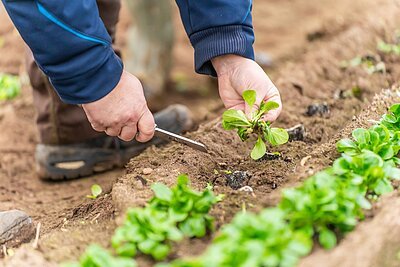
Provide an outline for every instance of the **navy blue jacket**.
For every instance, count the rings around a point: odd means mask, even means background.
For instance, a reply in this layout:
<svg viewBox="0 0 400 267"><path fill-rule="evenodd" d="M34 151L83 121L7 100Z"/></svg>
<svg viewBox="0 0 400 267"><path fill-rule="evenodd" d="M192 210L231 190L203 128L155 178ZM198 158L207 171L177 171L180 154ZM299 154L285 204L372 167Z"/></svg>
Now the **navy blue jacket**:
<svg viewBox="0 0 400 267"><path fill-rule="evenodd" d="M22 37L31 49L38 65L48 77L61 98L64 102L72 104L82 104L95 101L107 95L118 83L123 69L122 61L113 51L110 38L99 16L96 0L1 0ZM214 57L225 54L235 54L254 59L253 45L254 39L251 14L252 0L177 0L181 15L186 31L195 50L195 68L198 73L215 75L215 71L210 61Z"/></svg>

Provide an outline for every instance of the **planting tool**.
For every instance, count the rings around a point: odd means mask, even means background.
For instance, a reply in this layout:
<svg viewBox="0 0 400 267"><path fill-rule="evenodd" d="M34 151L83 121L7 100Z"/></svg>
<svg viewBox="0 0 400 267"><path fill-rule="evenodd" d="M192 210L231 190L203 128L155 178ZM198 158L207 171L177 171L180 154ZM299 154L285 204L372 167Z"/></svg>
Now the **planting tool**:
<svg viewBox="0 0 400 267"><path fill-rule="evenodd" d="M188 146L192 148L206 153L208 152L207 147L203 144L190 139L171 132L158 128L156 124L155 131L155 136L165 140L174 141Z"/></svg>

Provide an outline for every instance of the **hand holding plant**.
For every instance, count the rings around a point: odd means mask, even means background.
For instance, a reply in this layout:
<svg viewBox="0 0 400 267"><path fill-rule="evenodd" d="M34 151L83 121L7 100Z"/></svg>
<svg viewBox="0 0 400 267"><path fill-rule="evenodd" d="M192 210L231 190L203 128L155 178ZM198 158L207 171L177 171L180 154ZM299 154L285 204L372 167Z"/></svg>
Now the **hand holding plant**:
<svg viewBox="0 0 400 267"><path fill-rule="evenodd" d="M262 101L258 110L255 105L256 99L256 91L252 90L248 90L243 92L242 96L247 105L250 107L250 111L247 115L241 110L230 109L224 112L222 124L225 130L231 130L236 129L238 134L242 141L249 139L250 135L254 133L258 137L255 145L251 153L251 157L255 160L259 159L265 155L266 151L266 147L265 142L268 142L274 146L283 144L287 142L289 138L287 131L281 128L276 128L270 127L270 122L263 121L263 118L269 111L277 109L280 105L277 103L272 101L266 102Z"/></svg>

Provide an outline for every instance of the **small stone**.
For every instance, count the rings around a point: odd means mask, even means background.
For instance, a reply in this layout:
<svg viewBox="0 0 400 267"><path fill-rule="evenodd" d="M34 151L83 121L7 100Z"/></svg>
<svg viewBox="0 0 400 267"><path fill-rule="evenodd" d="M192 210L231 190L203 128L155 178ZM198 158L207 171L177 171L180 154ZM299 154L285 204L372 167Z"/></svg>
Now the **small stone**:
<svg viewBox="0 0 400 267"><path fill-rule="evenodd" d="M152 173L153 171L153 169L149 168L144 168L142 171L142 172L144 175L148 175Z"/></svg>
<svg viewBox="0 0 400 267"><path fill-rule="evenodd" d="M285 157L284 160L286 162L293 162L293 159L290 157Z"/></svg>
<svg viewBox="0 0 400 267"><path fill-rule="evenodd" d="M228 173L225 176L226 180L226 184L232 188L232 189L237 190L243 187L248 184L249 180L251 176L248 172L242 171L236 171L232 173Z"/></svg>
<svg viewBox="0 0 400 267"><path fill-rule="evenodd" d="M141 176L139 175L135 177L135 179L141 182L142 186L146 186L147 184L147 180Z"/></svg>
<svg viewBox="0 0 400 267"><path fill-rule="evenodd" d="M321 116L325 116L329 115L330 111L328 104L324 103L320 103L322 104L313 104L308 106L307 108L306 115L311 117L312 116L318 115Z"/></svg>
<svg viewBox="0 0 400 267"><path fill-rule="evenodd" d="M267 152L264 156L257 160L258 162L274 160L278 160L278 159L282 158L282 156L279 152L271 153Z"/></svg>
<svg viewBox="0 0 400 267"><path fill-rule="evenodd" d="M32 220L28 215L21 211L15 210L7 211L0 212L0 244L4 244L9 242L17 244L20 241L29 241L32 237L33 232L34 234L34 226Z"/></svg>
<svg viewBox="0 0 400 267"><path fill-rule="evenodd" d="M306 135L306 131L304 125L300 124L299 124L287 129L286 129L289 135L289 141L302 141L305 139Z"/></svg>

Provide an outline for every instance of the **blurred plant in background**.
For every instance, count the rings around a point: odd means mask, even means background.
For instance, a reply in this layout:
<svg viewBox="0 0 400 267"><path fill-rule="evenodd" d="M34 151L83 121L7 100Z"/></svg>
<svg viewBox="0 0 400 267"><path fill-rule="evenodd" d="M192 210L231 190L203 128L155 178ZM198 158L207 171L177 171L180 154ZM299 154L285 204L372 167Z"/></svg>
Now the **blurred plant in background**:
<svg viewBox="0 0 400 267"><path fill-rule="evenodd" d="M13 99L19 95L21 91L21 84L18 76L16 76L5 74L0 74L0 100L9 100Z"/></svg>

